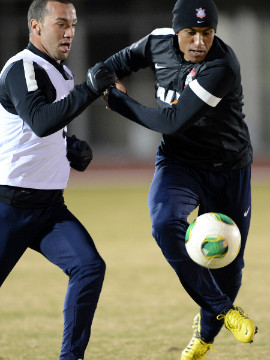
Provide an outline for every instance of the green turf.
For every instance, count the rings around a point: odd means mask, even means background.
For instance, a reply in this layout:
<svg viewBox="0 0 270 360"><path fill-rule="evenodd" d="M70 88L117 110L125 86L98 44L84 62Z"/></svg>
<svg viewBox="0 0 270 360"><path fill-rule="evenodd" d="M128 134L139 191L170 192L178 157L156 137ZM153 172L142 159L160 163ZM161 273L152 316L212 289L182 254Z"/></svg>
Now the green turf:
<svg viewBox="0 0 270 360"><path fill-rule="evenodd" d="M69 207L80 219L94 238L97 247L107 264L107 272L103 289L93 325L91 342L86 353L85 360L178 360L182 350L190 339L192 332L192 320L198 309L197 305L191 301L179 283L173 271L166 262L151 236L151 227L147 205L148 185L129 188L106 187L82 188L71 187L66 192L66 201ZM0 330L0 360L57 360L61 344L62 326L62 306L68 278L60 271L32 251L28 251L21 260L1 289L0 300L1 307ZM269 312L269 242L270 238L269 217L270 194L268 188L263 184L253 186L253 215L246 255L246 267L244 271L243 285L236 303L244 308L258 324L259 330L254 344L240 344L226 329L222 330L215 342L215 352L209 354L208 360L254 360L269 359L270 350L269 343L270 329Z"/></svg>

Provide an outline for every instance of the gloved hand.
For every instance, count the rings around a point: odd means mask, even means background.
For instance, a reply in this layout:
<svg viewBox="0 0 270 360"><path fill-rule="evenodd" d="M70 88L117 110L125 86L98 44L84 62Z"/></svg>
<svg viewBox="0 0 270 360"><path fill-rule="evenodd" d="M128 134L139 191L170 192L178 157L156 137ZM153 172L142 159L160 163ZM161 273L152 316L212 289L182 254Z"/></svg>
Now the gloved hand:
<svg viewBox="0 0 270 360"><path fill-rule="evenodd" d="M95 94L100 95L108 88L112 85L114 85L117 78L115 74L104 64L104 63L100 62L93 67L88 69L86 80L87 85Z"/></svg>
<svg viewBox="0 0 270 360"><path fill-rule="evenodd" d="M90 163L93 157L92 151L90 147L87 143L87 142L80 140L74 135L70 136L72 137L66 136L67 146L67 158L69 161L72 168L78 171L84 171Z"/></svg>

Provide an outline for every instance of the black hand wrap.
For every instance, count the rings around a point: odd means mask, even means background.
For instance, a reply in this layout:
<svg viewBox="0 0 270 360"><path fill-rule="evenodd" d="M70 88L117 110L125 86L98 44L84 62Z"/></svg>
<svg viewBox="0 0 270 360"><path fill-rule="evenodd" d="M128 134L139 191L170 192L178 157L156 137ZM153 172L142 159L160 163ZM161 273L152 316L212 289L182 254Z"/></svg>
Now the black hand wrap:
<svg viewBox="0 0 270 360"><path fill-rule="evenodd" d="M100 62L99 62L92 68L88 69L86 80L87 85L95 94L100 95L108 88L112 85L114 85L117 78L112 72L104 63Z"/></svg>
<svg viewBox="0 0 270 360"><path fill-rule="evenodd" d="M78 171L84 171L90 163L93 157L92 151L89 145L84 141L77 139L75 135L70 136L72 137L66 136L67 146L67 158L69 161L72 168Z"/></svg>

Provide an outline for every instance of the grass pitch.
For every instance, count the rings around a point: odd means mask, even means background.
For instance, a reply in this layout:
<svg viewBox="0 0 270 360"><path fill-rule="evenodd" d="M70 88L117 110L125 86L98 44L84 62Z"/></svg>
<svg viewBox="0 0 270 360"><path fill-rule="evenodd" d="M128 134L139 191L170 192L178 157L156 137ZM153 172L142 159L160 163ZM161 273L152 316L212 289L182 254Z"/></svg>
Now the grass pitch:
<svg viewBox="0 0 270 360"><path fill-rule="evenodd" d="M147 206L148 184L129 187L108 187L104 186L76 188L71 186L66 192L66 202L69 207L87 228L92 236L99 251L108 265L103 289L93 325L91 341L86 352L85 360L178 360L182 350L190 340L192 333L192 320L198 309L197 305L191 300L180 285L174 272L164 259L151 234L151 225ZM0 360L58 360L63 325L62 308L68 278L59 270L37 254L29 250L23 257L2 287L0 297L1 310L0 331ZM243 284L236 303L244 308L260 327L253 344L240 344L227 329L222 329L215 342L215 352L209 353L208 360L254 360L269 359L270 350L269 341L270 332L269 307L269 242L270 238L269 215L270 200L269 187L263 184L253 185L253 214L246 254L246 266L243 273Z"/></svg>

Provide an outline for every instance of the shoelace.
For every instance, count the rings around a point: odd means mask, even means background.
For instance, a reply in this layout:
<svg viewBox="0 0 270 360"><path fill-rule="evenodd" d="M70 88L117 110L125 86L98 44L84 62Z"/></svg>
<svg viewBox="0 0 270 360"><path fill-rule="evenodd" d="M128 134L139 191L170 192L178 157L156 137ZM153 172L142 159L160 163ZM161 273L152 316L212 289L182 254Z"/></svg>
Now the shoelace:
<svg viewBox="0 0 270 360"><path fill-rule="evenodd" d="M220 320L224 319L225 324L226 328L231 329L237 329L241 327L241 320L244 319L248 319L248 315L246 314L242 308L238 307L234 307L234 308L229 310L226 315L222 314L217 316L217 319ZM234 315L230 321L228 320L233 312L235 312Z"/></svg>

